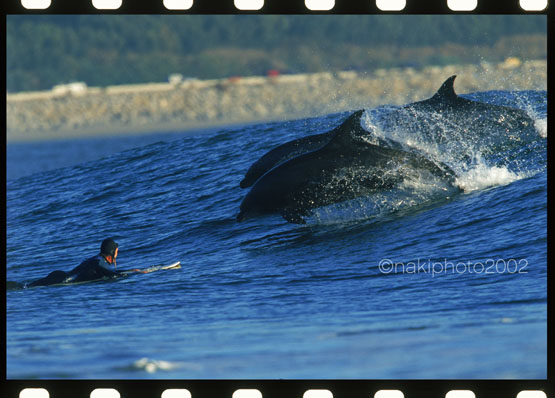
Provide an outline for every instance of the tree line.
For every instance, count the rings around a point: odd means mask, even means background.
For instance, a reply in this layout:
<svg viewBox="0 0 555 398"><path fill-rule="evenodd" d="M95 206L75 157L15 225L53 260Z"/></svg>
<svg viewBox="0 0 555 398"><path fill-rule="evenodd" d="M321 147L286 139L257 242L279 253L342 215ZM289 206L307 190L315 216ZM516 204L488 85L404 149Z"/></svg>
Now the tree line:
<svg viewBox="0 0 555 398"><path fill-rule="evenodd" d="M92 86L101 86L166 80L169 73L177 73L196 78L216 78L237 75L261 75L272 69L294 73L349 69L368 70L373 68L410 65L416 67L431 63L466 62L477 57L487 60L508 56L546 56L547 17L542 15L436 15L291 15L219 15L209 16L187 15L11 15L7 17L7 90L12 91L48 89L56 84L82 80Z"/></svg>

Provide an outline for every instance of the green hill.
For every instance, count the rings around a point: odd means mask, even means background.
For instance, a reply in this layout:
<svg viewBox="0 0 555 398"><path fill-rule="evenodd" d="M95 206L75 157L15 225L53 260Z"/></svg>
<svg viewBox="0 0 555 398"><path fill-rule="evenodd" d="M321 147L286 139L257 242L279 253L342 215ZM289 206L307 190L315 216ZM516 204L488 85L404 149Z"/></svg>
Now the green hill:
<svg viewBox="0 0 555 398"><path fill-rule="evenodd" d="M176 73L198 78L215 78L238 75L264 75L270 68L285 72L315 72L325 70L369 70L380 67L407 66L488 61L499 61L510 56L525 58L545 58L547 53L546 37L548 20L542 15L512 15L492 16L476 15L436 16L382 15L378 16L298 15L294 16L268 15L257 16L243 15L213 16L181 15L81 15L12 15L7 17L7 90L12 91L49 89L56 84L84 80L90 86L166 81L169 74Z"/></svg>

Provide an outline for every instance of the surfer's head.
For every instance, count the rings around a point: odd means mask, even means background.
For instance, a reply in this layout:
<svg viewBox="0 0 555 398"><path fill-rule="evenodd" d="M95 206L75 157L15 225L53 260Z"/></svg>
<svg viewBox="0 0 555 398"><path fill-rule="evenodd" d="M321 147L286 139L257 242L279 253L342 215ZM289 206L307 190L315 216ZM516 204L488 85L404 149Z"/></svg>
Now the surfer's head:
<svg viewBox="0 0 555 398"><path fill-rule="evenodd" d="M115 264L118 251L118 243L113 240L112 238L107 238L102 242L100 250L101 255L103 255L110 264Z"/></svg>

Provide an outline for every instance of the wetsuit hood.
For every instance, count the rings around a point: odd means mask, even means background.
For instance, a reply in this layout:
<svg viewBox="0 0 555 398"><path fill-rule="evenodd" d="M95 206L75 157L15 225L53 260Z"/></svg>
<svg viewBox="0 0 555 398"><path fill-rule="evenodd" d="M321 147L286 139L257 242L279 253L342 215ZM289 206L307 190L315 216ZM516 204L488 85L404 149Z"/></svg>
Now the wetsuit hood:
<svg viewBox="0 0 555 398"><path fill-rule="evenodd" d="M111 256L113 259L116 249L118 248L118 244L112 239L111 238L107 238L102 242L100 250L100 253L105 256Z"/></svg>

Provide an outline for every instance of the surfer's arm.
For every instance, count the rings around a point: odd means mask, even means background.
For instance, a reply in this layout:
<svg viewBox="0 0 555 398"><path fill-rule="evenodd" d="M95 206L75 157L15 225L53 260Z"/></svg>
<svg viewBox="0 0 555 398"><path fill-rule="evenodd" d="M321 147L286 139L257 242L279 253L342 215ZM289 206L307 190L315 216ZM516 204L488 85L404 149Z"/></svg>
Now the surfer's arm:
<svg viewBox="0 0 555 398"><path fill-rule="evenodd" d="M147 273L149 272L145 270L135 269L131 269L133 270L129 270L129 272L143 273Z"/></svg>
<svg viewBox="0 0 555 398"><path fill-rule="evenodd" d="M96 273L102 276L115 277L122 276L125 271L121 271L116 269L112 269L107 263L101 261L100 260L96 266Z"/></svg>
<svg viewBox="0 0 555 398"><path fill-rule="evenodd" d="M142 273L144 274L149 272L147 270L143 270L135 268L136 269L131 269L127 270L117 271L120 272L122 274L138 273Z"/></svg>

